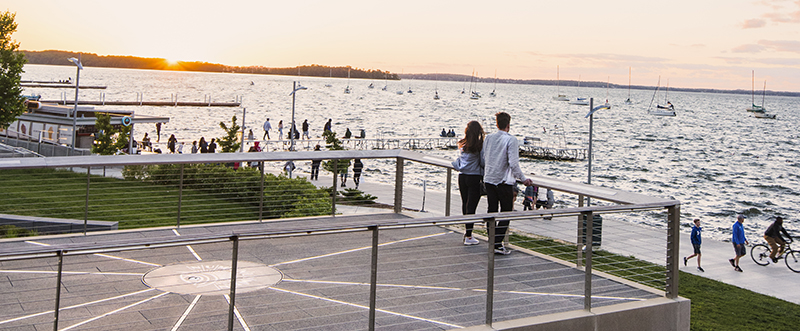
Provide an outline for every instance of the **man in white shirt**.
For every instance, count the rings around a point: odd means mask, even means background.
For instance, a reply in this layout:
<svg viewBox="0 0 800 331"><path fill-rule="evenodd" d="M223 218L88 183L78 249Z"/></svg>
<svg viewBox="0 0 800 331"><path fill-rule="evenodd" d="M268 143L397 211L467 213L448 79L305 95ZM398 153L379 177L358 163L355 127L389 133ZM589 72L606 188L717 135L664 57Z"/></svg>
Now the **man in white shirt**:
<svg viewBox="0 0 800 331"><path fill-rule="evenodd" d="M263 128L265 132L264 135L265 136L261 138L263 139L261 140L270 139L269 134L270 129L271 131L271 125L269 121L269 118L267 118L263 125Z"/></svg>
<svg viewBox="0 0 800 331"><path fill-rule="evenodd" d="M498 212L498 205L501 212L513 211L513 202L515 197L513 188L518 180L527 186L532 185L532 181L525 177L519 165L519 143L517 139L509 134L511 116L504 112L498 112L496 118L498 131L486 136L483 146L485 164L484 181L487 193L488 213ZM495 236L495 253L505 255L511 254L502 244L510 221L499 221L496 227Z"/></svg>

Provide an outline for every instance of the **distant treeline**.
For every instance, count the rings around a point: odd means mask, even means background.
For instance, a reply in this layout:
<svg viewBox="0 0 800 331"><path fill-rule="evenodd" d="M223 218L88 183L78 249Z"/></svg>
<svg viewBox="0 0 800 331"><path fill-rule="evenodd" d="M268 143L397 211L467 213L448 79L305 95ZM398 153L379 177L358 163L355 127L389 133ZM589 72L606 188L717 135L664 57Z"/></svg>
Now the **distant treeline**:
<svg viewBox="0 0 800 331"><path fill-rule="evenodd" d="M607 82L563 80L559 81L555 80L528 80L506 79L497 78L497 83L540 85L557 85L569 87L577 87L579 83L581 87L585 87L606 88ZM495 78L487 77L477 77L473 78L469 75L453 74L402 74L399 78L404 79L431 80L470 82L471 78L474 82L485 83L494 83ZM700 88L680 88L670 87L670 91L710 93L752 94L752 91L739 89L735 90L731 90ZM765 95L784 96L788 96L795 97L800 96L800 92L795 92L775 91L767 90ZM630 88L636 90L654 90L656 86L631 85ZM618 89L627 89L629 85L612 84L608 84L609 88ZM756 94L761 95L762 91L756 91Z"/></svg>
<svg viewBox="0 0 800 331"><path fill-rule="evenodd" d="M333 77L344 78L348 77L348 68L350 77L354 78L399 80L398 74L376 70L369 70L346 67L332 67L317 65L281 68L272 68L260 66L252 66L242 67L203 62L187 62L179 61L175 64L170 64L166 59L158 58L145 58L129 56L102 56L90 53L78 53L63 51L48 50L44 51L23 51L29 64L66 65L71 65L67 58L80 56L82 65L90 67L126 68L141 69L187 71L239 73L325 77Z"/></svg>

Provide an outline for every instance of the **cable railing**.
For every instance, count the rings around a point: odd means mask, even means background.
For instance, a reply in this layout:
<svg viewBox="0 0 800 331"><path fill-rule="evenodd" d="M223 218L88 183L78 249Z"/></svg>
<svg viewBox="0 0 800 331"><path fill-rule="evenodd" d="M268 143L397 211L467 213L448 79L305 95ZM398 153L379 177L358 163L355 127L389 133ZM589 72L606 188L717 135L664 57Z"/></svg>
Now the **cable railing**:
<svg viewBox="0 0 800 331"><path fill-rule="evenodd" d="M544 177L532 177L537 185L580 196L580 206L487 214L450 216L452 174L448 161L413 152L393 150L387 151L348 151L43 158L0 162L0 181L19 190L53 196L52 200L23 198L10 191L1 206L4 214L39 213L48 217L83 221L84 230L77 234L0 241L0 274L7 275L14 286L0 295L7 304L0 316L0 328L51 324L54 329L103 329L103 324L136 329L324 329L451 329L576 310L583 310L662 297L677 299L679 202ZM394 194L384 211L363 215L346 214L348 199L332 192L339 178L335 172L324 174L333 186L318 188L302 177L291 179L265 171L268 164L317 159L328 161L357 158L395 160L395 186L375 194ZM407 160L447 170L445 199L428 199L428 209L443 210L444 216L412 218L402 212L415 191L404 191L403 168ZM667 210L666 235L641 239L629 223L614 221ZM493 254L495 223L510 220L509 247L518 252L507 257ZM464 246L460 237L465 223L475 223L481 246ZM89 221L116 221L121 231L89 232ZM126 167L122 179L97 176L103 167ZM583 206L583 197L592 197L593 205ZM77 168L93 169L79 174ZM373 200L363 199L355 202L365 204Z"/></svg>

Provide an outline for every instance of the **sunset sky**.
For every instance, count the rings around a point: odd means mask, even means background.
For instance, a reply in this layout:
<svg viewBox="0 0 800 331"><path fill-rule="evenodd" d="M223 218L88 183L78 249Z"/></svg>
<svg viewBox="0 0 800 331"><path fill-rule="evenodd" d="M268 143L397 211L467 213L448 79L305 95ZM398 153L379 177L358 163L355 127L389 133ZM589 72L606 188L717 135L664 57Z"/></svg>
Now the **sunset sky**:
<svg viewBox="0 0 800 331"><path fill-rule="evenodd" d="M659 75L672 86L729 89L751 89L751 70L755 70L757 87L765 81L769 90L800 91L800 0L755 1L751 0L594 1L584 0L541 1L346 1L208 1L204 0L180 1L1 0L0 9L15 12L19 30L13 35L23 50L64 50L110 55L126 55L188 61L200 61L242 66L257 65L280 67L313 64L381 69L394 72L471 74L473 68L482 76L517 79L555 79L558 64L562 79L604 81L627 85L630 66L634 85L655 85Z"/></svg>

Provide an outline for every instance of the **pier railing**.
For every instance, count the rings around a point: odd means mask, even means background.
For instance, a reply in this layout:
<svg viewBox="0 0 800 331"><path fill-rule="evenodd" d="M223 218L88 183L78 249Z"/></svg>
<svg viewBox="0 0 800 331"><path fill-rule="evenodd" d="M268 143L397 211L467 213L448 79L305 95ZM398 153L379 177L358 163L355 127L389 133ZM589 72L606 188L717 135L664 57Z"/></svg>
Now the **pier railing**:
<svg viewBox="0 0 800 331"><path fill-rule="evenodd" d="M579 207L451 216L453 173L447 160L401 150L379 151L348 151L25 158L0 161L0 183L23 177L31 183L13 182L22 190L40 192L41 199L15 200L15 193L8 191L2 214L36 214L87 221L118 219L120 228L137 226L131 219L162 218L166 228L84 234L0 241L0 273L13 275L14 289L0 294L4 302L18 302L25 310L6 309L0 315L0 327L53 324L54 329L78 327L102 318L137 329L220 328L207 319L224 320L226 329L273 326L284 330L314 325L348 328L376 328L441 329L511 321L521 318L577 310L587 311L626 302L640 302L662 297L677 299L680 202L545 177L533 177L535 185L582 197ZM408 162L423 164L447 177L444 202L428 208L443 209L445 217L390 218L375 208L370 217L353 218L341 213L349 207L336 194L327 195L323 210L302 208L264 216L297 200L319 200L319 191L265 179L264 163L312 160L343 161L357 159L394 163L393 203L388 206L391 215L404 215L404 168ZM188 253L196 261L224 260L227 265L213 267L230 273L214 284L223 294L196 294L193 303L165 299L168 293L189 293L136 282L151 270L183 261ZM597 215L640 215L651 212L663 216L664 236L644 243L640 237L624 244L628 251L614 254L583 243L595 241L598 225L609 231L609 225L595 222ZM493 254L493 237L502 221L510 221L512 248L520 251L507 257ZM265 289L246 276L262 267L250 264L254 259L279 270L284 280ZM475 250L462 245L460 233L466 223L476 223L476 234L487 244ZM106 303L108 312L93 316L74 315L77 309L108 300L121 300L118 305ZM200 298L225 294L225 300L205 308L200 319L190 312ZM126 180L94 176L99 170L126 166ZM77 197L85 202L79 207L43 202L51 194L62 200ZM137 316L155 314L146 325L121 315L127 310L139 309ZM73 180L82 182L78 188L60 181L80 168L90 169ZM654 253L661 262L639 261L629 257ZM203 173L204 165L218 164L230 168ZM250 177L225 177L235 171L252 171ZM682 323L677 316L667 317L671 329ZM328 173L333 188L339 188L337 173ZM341 255L345 259L329 265L321 261ZM591 197L595 205L583 206L583 197ZM114 211L100 210L99 205L116 205ZM205 181L220 176L231 183ZM305 212L320 216L295 220ZM73 168L73 172L49 172L53 169ZM133 275L134 282L123 283L124 275ZM318 261L293 270L302 261ZM290 296L265 300L267 294ZM662 290L647 289L628 280ZM143 201L132 198L150 193ZM663 311L653 320L664 321ZM190 204L203 207L189 212ZM159 166L159 172L142 169ZM636 322L648 325L647 317Z"/></svg>

